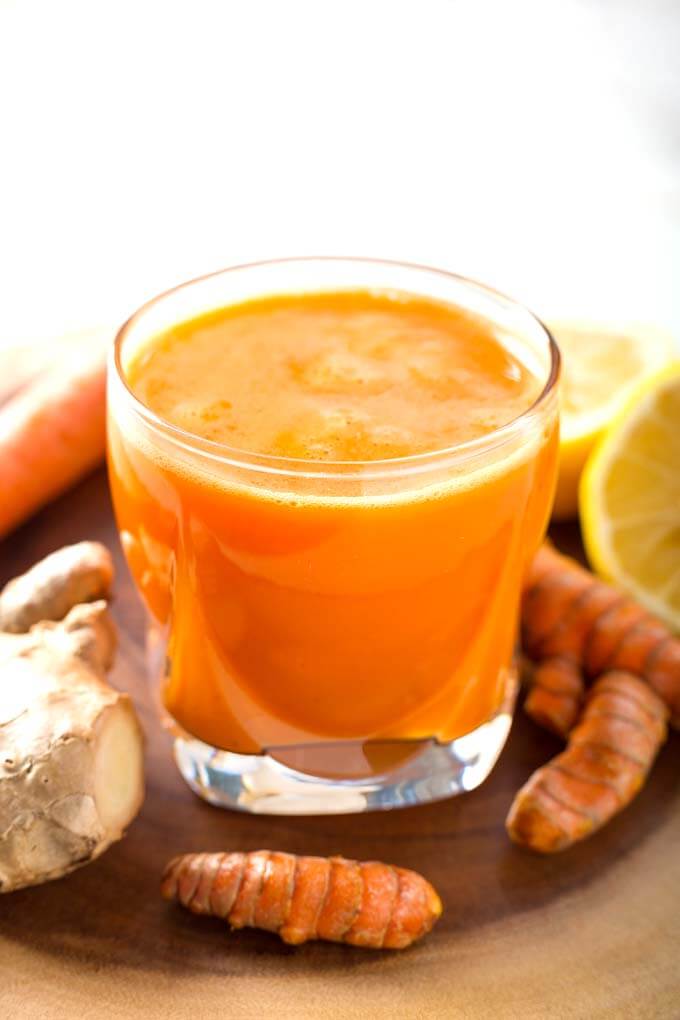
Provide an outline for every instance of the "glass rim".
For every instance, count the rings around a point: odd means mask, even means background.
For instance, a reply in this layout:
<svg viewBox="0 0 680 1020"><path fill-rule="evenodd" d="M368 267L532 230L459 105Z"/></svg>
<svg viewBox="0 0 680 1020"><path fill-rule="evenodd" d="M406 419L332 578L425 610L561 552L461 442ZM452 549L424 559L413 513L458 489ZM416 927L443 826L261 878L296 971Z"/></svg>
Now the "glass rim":
<svg viewBox="0 0 680 1020"><path fill-rule="evenodd" d="M323 479L374 479L403 474L417 474L431 470L442 462L464 462L505 445L522 432L536 417L555 393L560 374L561 355L554 337L542 320L523 304L494 288L464 275L418 263L367 257L317 255L277 258L233 265L190 279L165 290L145 302L118 329L110 349L108 376L120 385L135 414L149 426L186 451L238 469L274 474ZM151 309L180 291L191 288L208 280L235 272L268 266L327 262L353 263L413 271L453 280L526 313L546 337L550 366L545 384L533 402L517 416L481 436L450 446L394 458L344 461L286 457L245 450L202 437L167 420L147 406L132 391L122 365L122 349L127 336Z"/></svg>

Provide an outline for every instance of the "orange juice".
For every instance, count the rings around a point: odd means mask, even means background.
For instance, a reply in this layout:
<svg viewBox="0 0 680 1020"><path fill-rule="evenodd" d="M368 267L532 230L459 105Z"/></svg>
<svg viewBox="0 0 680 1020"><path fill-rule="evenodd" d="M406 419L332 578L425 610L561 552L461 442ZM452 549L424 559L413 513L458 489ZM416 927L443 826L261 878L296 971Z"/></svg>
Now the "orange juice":
<svg viewBox="0 0 680 1020"><path fill-rule="evenodd" d="M262 296L216 308L159 329L121 362L125 385L148 415L155 441L114 412L110 421L110 475L116 511L131 571L168 649L162 701L185 732L216 748L242 753L328 741L453 740L490 720L500 703L514 644L522 574L545 529L555 475L557 420L553 409L521 436L511 431L541 396L546 380L502 330L476 312L437 299L391 290L357 289ZM497 445L484 453L490 436Z"/></svg>

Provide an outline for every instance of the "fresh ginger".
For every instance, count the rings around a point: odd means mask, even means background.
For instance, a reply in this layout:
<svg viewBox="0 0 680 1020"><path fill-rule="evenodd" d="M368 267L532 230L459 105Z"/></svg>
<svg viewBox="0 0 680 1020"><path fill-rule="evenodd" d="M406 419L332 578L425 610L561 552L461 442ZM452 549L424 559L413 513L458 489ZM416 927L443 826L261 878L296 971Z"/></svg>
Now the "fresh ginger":
<svg viewBox="0 0 680 1020"><path fill-rule="evenodd" d="M517 843L543 853L563 850L597 830L629 804L641 787L667 734L668 709L663 700L642 680L632 674L620 671L612 671L605 674L592 686L582 718L570 734L566 750L534 773L515 798L506 823L509 836Z"/></svg>
<svg viewBox="0 0 680 1020"><path fill-rule="evenodd" d="M598 579L573 560L560 554L546 543L535 557L525 587L522 606L522 645L527 656L536 663L532 686L524 706L533 719L565 737L578 719L585 695L585 681L596 678L608 670L622 670L641 676L660 696L670 709L671 725L680 728L680 641L659 621L621 592Z"/></svg>
<svg viewBox="0 0 680 1020"><path fill-rule="evenodd" d="M28 631L33 624L48 620L61 620L74 605L108 598L113 581L113 567L109 551L97 542L83 542L64 547L46 557L24 574L9 582L0 593L0 631L19 633Z"/></svg>
<svg viewBox="0 0 680 1020"><path fill-rule="evenodd" d="M163 876L161 891L165 899L178 901L194 913L214 915L227 921L232 928L253 927L277 933L284 942L297 945L313 938L371 948L402 949L428 933L442 912L440 899L430 883L413 871L377 862L357 862L340 857L322 858L262 850L248 853L185 854L170 861Z"/></svg>
<svg viewBox="0 0 680 1020"><path fill-rule="evenodd" d="M60 877L101 854L113 841L118 840L139 809L143 796L142 731L128 696L111 688L104 679L115 652L115 633L104 601L81 602L108 593L113 573L109 552L95 543L83 543L54 553L0 592L0 893Z"/></svg>

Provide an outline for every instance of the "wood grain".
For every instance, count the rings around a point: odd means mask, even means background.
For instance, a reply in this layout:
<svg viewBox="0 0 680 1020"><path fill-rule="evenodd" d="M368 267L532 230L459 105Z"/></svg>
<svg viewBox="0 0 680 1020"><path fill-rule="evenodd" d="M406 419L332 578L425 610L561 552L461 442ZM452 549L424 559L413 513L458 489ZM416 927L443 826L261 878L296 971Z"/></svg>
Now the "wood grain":
<svg viewBox="0 0 680 1020"><path fill-rule="evenodd" d="M173 767L168 738L160 731L145 680L142 653L143 615L119 550L103 472L97 473L0 545L0 583L62 544L87 537L101 539L113 548L119 566L114 611L122 637L113 681L133 694L147 732L147 797L141 814L125 839L96 862L63 880L0 898L0 1017L40 1020L226 1018L335 1020L339 1018L460 1018L464 1020L676 1019L680 1014L680 790L680 738L671 739L640 798L598 836L557 858L539 858L509 844L502 825L513 794L532 770L558 750L559 744L518 713L507 749L489 780L477 791L439 804L383 814L302 819L253 817L213 809L190 794ZM168 857L181 851L262 848L389 860L421 871L438 887L446 906L443 919L426 942L403 954L374 953L323 944L288 949L271 936L254 932L231 933L217 920L197 918L159 899L158 877ZM564 527L556 535L561 547L578 547L576 532Z"/></svg>

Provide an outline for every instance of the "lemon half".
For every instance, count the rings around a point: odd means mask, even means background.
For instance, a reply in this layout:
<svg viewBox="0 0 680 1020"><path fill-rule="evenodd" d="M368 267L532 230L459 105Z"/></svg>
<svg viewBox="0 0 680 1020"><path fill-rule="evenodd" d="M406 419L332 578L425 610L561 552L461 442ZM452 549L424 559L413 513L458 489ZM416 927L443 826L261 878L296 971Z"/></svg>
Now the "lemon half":
<svg viewBox="0 0 680 1020"><path fill-rule="evenodd" d="M670 335L651 326L631 324L620 326L610 324L562 321L549 324L562 353L560 466L553 516L559 520L575 517L578 510L578 483L590 451L625 403L631 392L642 379L657 371L673 357L674 341Z"/></svg>
<svg viewBox="0 0 680 1020"><path fill-rule="evenodd" d="M674 629L680 630L680 362L676 362L638 386L615 422L593 452L582 477L579 499L584 540L589 559L598 573L622 586L642 604Z"/></svg>

